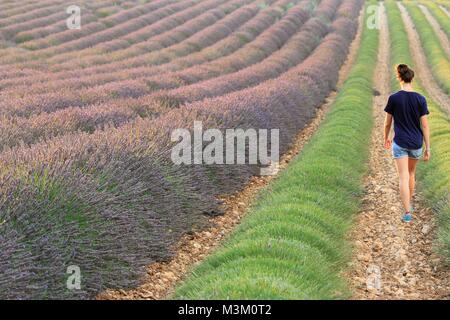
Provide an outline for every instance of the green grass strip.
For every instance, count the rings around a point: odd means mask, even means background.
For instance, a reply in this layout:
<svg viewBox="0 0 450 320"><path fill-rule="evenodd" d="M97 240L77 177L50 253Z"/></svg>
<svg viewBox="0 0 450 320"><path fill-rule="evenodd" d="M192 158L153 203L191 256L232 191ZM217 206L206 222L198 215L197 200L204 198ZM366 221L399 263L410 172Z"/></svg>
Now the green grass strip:
<svg viewBox="0 0 450 320"><path fill-rule="evenodd" d="M450 62L442 46L438 37L429 23L424 14L417 5L417 3L412 3L405 1L404 3L415 26L422 44L430 68L435 78L444 91L448 94L450 94Z"/></svg>
<svg viewBox="0 0 450 320"><path fill-rule="evenodd" d="M247 215L221 248L207 258L194 269L186 281L177 288L173 298L180 299L331 299L348 298L350 294L345 280L340 275L350 257L350 246L345 237L351 225L353 214L357 212L362 194L362 178L367 171L370 132L372 127L372 94L373 65L377 58L379 32L375 29L371 30L364 27L358 55L350 74L323 123L301 153L280 176L261 193Z"/></svg>
<svg viewBox="0 0 450 320"><path fill-rule="evenodd" d="M449 5L448 0L435 0L432 2L434 2L439 5L447 9L448 10L450 10L450 3Z"/></svg>
<svg viewBox="0 0 450 320"><path fill-rule="evenodd" d="M420 92L427 97L428 106L430 111L429 120L431 131L431 139L432 153L431 162L424 164L419 164L418 171L419 183L419 187L424 193L428 203L438 214L438 246L441 252L447 259L450 264L450 203L449 199L450 195L450 146L449 142L450 132L450 123L446 115L426 92L420 83L420 74L413 84L416 91ZM402 21L400 12L395 1L389 0L386 4L389 22L389 29L391 40L391 62L392 68L399 63L405 63L415 68L410 51L405 27ZM392 89L396 90L400 89L398 83L393 75L392 82Z"/></svg>
<svg viewBox="0 0 450 320"><path fill-rule="evenodd" d="M449 39L450 39L450 20L446 13L440 8L438 4L432 1L420 1L421 4L428 8L428 9L433 16L446 34Z"/></svg>

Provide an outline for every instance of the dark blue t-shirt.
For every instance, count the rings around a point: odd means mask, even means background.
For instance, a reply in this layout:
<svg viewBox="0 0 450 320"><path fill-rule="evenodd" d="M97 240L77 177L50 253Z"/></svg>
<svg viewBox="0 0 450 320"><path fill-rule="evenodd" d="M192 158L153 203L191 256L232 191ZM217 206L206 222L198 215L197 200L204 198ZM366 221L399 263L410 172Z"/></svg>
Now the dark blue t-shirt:
<svg viewBox="0 0 450 320"><path fill-rule="evenodd" d="M394 119L394 130L395 134L394 138L394 142L401 147L409 149L418 149L422 147L423 141L423 134L420 123L420 117L429 114L425 97L416 92L400 90L390 96L384 111L392 115Z"/></svg>

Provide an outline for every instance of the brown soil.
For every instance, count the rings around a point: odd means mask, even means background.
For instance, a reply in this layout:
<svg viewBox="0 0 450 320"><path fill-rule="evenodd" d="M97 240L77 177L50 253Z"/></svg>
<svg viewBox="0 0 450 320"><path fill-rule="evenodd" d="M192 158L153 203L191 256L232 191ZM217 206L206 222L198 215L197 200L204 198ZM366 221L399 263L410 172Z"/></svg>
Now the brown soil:
<svg viewBox="0 0 450 320"><path fill-rule="evenodd" d="M350 235L354 245L354 254L350 270L347 275L352 285L354 294L352 299L439 299L450 298L450 270L444 267L443 262L439 256L434 253L432 244L435 238L435 217L432 211L426 207L420 194L416 194L414 198L414 219L410 224L406 224L401 221L403 211L398 192L397 172L389 151L383 148L384 108L390 91L389 84L389 37L386 16L383 8L378 61L375 72L374 82L376 90L380 92L379 96L374 97L373 112L375 123L371 139L370 156L370 172L365 181L366 193L364 197L362 210L355 219L354 228ZM418 165L427 165L423 163Z"/></svg>
<svg viewBox="0 0 450 320"><path fill-rule="evenodd" d="M422 5L418 5L426 17L431 26L438 37L443 48L449 58L450 58L450 44L449 40L447 36L440 25L426 7Z"/></svg>
<svg viewBox="0 0 450 320"><path fill-rule="evenodd" d="M405 24L411 52L415 63L416 75L420 80L421 83L428 93L441 107L448 114L450 114L450 100L447 94L443 92L434 78L429 67L425 54L423 50L419 36L409 15L404 6L399 1L398 4L402 15L403 21Z"/></svg>
<svg viewBox="0 0 450 320"><path fill-rule="evenodd" d="M245 215L252 201L260 190L266 186L275 176L253 177L243 190L233 195L222 198L226 208L224 215L208 219L210 227L183 237L176 246L174 256L170 261L154 263L148 266L147 276L142 285L135 289L129 290L108 290L98 295L96 299L165 299L172 293L175 285L184 278L193 265L201 261L219 245L224 237L230 233ZM293 158L299 153L318 127L338 93L334 90L326 99L324 104L317 109L316 114L312 121L298 134L289 151L280 158L280 170L286 167ZM360 42L363 22L363 11L361 11L358 30L352 44L346 61L340 70L337 88L341 87L349 73L357 54Z"/></svg>

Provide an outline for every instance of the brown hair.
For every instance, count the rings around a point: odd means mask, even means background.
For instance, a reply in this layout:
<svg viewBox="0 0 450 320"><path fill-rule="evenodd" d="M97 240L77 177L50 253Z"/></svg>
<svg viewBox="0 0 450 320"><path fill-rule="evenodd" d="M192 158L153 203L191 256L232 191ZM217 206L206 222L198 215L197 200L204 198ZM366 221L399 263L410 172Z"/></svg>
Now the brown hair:
<svg viewBox="0 0 450 320"><path fill-rule="evenodd" d="M397 67L397 75L399 79L406 83L410 83L413 80L414 76L414 71L405 64L399 64Z"/></svg>

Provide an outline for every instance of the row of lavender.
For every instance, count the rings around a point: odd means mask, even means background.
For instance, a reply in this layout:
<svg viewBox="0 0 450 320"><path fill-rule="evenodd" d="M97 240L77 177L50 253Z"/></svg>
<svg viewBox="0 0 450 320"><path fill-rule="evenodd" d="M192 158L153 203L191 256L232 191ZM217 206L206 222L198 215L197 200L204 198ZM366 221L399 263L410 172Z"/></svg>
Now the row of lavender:
<svg viewBox="0 0 450 320"><path fill-rule="evenodd" d="M50 93L16 99L12 98L15 91L2 93L10 98L3 100L0 124L0 149L17 145L22 141L26 144L33 143L41 138L46 138L78 130L90 132L106 125L118 126L137 117L153 117L159 115L169 108L164 95L171 91L151 94L151 90L144 81L124 81L114 82L106 86L98 86L72 94L68 91L51 87L41 89ZM274 68L273 72L265 77L252 68L246 72L249 83L240 82L240 87L236 84L235 88L224 87L222 92L217 87L212 87L209 96L219 95L253 85L270 77L274 77L287 67L292 66L308 55L320 40L318 32L323 33L328 29L316 17L302 28L303 23L309 16L310 8L305 2L298 6L294 6L289 12L253 42L235 54L202 65L203 69L202 77L197 76L196 81L220 76L220 70L225 73L239 70L247 65L251 65L275 52L274 59L265 59L257 66ZM153 85L166 83L173 75L167 74L158 81L153 81ZM189 101L200 100L202 97L192 91L192 96ZM266 13L254 18L260 20L267 18ZM195 69L186 69L186 75L192 74ZM279 59L281 66L274 65ZM208 87L203 87L205 96ZM251 76L254 80L250 81Z"/></svg>
<svg viewBox="0 0 450 320"><path fill-rule="evenodd" d="M204 14L186 23L186 27L191 28L196 31L203 30L193 36L177 44L176 46L180 55L188 55L195 52L194 48L202 49L207 48L210 44L225 38L243 23L247 22L258 11L256 5L246 6L228 14L225 13L234 7L233 2L231 2L210 10L206 10ZM92 68L82 70L73 66L72 71L52 72L47 72L43 74L38 74L33 77L12 77L5 81L0 81L0 87L4 89L13 87L37 84L35 91L47 84L42 82L47 75L47 80L52 80L51 85L60 85L63 89L64 85L69 85L71 89L81 85L85 87L97 83L93 82L87 83L83 81L85 78L94 77L98 78L100 70ZM111 75L117 77L122 70L119 65L112 65L103 76L107 76ZM163 35L170 35L168 39L176 39L178 32L175 30L169 30L157 37L165 41ZM165 56L169 55L168 49L174 50L169 42L165 45L161 45L161 48L167 48L166 52L154 51L160 56ZM158 28L159 23L147 26L147 29ZM122 72L120 79L124 79L125 72ZM83 61L83 56L81 56L79 61ZM63 83L60 81L64 79L68 79Z"/></svg>
<svg viewBox="0 0 450 320"><path fill-rule="evenodd" d="M71 69L68 64L75 64L77 67L92 63L86 58L98 57L101 53L107 61L113 57L106 55L106 53L122 50L122 53L131 53L140 54L143 50L147 50L148 40L156 36L168 38L165 41L174 40L181 41L195 33L204 26L198 24L197 17L202 20L204 13L210 10L210 15L215 12L214 19L218 20L251 1L245 1L237 2L220 0L210 1L196 2L195 5L191 4L190 6L185 4L183 10L172 12L164 18L162 17L154 21L144 17L139 17L138 21L129 21L125 24L120 26L120 30L125 28L131 31L126 33L115 31L113 27L109 32L109 36L99 35L95 36L96 45L87 47L82 51L60 55L50 60L51 63L56 62L56 63L65 62L65 69ZM218 11L213 9L219 9L226 3L226 9ZM84 58L80 60L76 59L78 52ZM143 22L146 27L140 27ZM152 16L159 12L155 11ZM197 24L192 22L197 20Z"/></svg>
<svg viewBox="0 0 450 320"><path fill-rule="evenodd" d="M85 32L72 32L65 27L65 20L61 22L40 28L35 28L17 33L14 38L23 38L28 41L20 46L26 49L37 50L46 48L53 45L71 41L82 36L88 36L90 31L95 31L99 32L104 30L109 27L116 25L133 18L135 14L144 13L148 9L154 9L162 6L164 3L159 3L156 7L154 2L146 6L135 7L136 3L125 2L121 3L112 2L109 0L105 0L102 2L97 2L93 3L90 1L83 3L81 8L82 12L82 24L87 27ZM138 3L139 1L134 1Z"/></svg>
<svg viewBox="0 0 450 320"><path fill-rule="evenodd" d="M263 23L268 24L272 20L277 19L280 15L279 11L287 5L292 5L297 1L277 1L278 5L266 8L257 21L252 19L236 32L233 33L233 37L227 37L236 27L256 13L256 5L245 7L225 17L222 22L214 25L176 45L172 46L171 42L180 40L175 34L186 34L186 29L197 30L199 25L204 24L217 15L216 10L220 14L230 11L234 3L226 4L221 8L208 12L189 23L182 25L180 30L173 30L151 39L156 46L151 55L144 58L139 58L135 63L139 66L144 64L148 67L130 69L129 60L119 64L109 64L103 68L89 68L82 71L76 69L72 72L51 73L45 72L35 73L28 77L23 77L21 73L15 77L11 74L0 82L0 88L13 88L3 93L10 98L14 97L14 93L26 88L27 93L50 91L63 88L67 91L77 89L81 86L86 87L116 80L147 77L156 73L163 72L188 65L198 64L207 59L213 59L218 57L222 54L227 54L238 48L255 37L254 32L261 30L259 24ZM202 49L206 49L196 56L188 54ZM178 60L177 64L167 65L169 60ZM21 101L10 101L17 106L22 105ZM156 69L155 64L165 63ZM63 78L66 81L49 81ZM189 55L185 60L178 57ZM211 46L217 41L222 39L217 45ZM170 43L167 43L167 38L172 39ZM265 52L264 48L257 48ZM168 49L160 51L163 47ZM112 73L111 70L119 70ZM237 2L242 4L242 0ZM100 76L99 72L104 72Z"/></svg>
<svg viewBox="0 0 450 320"><path fill-rule="evenodd" d="M159 0L157 1L152 1L148 3L121 11L111 16L95 20L91 22L87 21L85 25L86 30L79 30L82 32L75 32L67 28L56 34L52 34L47 37L43 38L39 41L30 41L26 43L34 49L44 49L49 47L62 45L67 42L71 42L83 37L89 35L88 31L102 32L111 27L125 23L127 20L134 19L140 16L167 6L176 2L175 0ZM68 5L67 2L59 0L50 0L47 7L43 2L36 10L22 8L24 13L10 16L0 20L0 24L7 26L6 30L2 30L2 34L9 39L13 39L18 33L34 29L36 23L43 22L50 16L61 12L65 13L65 10ZM84 9L90 10L88 1L84 1L78 4ZM108 5L105 1L104 6ZM44 29L45 24L41 25Z"/></svg>
<svg viewBox="0 0 450 320"><path fill-rule="evenodd" d="M170 47L174 47L175 44L177 56L187 55L205 48L210 44L227 36L227 33L232 33L237 26L232 24L233 20L243 20L249 13L254 14L255 10L259 9L258 5L248 6L244 5L253 1L231 1L217 7L213 6L219 2L213 0L202 2L196 6L174 14L148 25L143 29L154 34L149 40L153 40L153 46L152 50L157 50L160 56L173 56L174 54ZM46 75L52 80L56 80L72 78L72 80L87 77L93 75L97 75L101 70L94 67L90 68L90 63L95 62L85 58L85 54L79 53L76 60L69 63L69 69L58 72L49 72L33 77L13 76L9 77L10 82L0 83L0 89L18 84L31 84L45 80ZM177 27L171 28L171 22L173 19L178 20L181 14L185 20L187 16L195 18L184 23ZM116 73L125 66L121 65L110 63L108 68L103 68L104 73ZM61 55L56 55L48 59L55 59L53 68L61 68ZM97 54L95 59L108 59L105 61L112 61L113 57ZM219 22L225 23L219 31L216 26ZM160 52L160 50L167 48L166 52ZM245 8L245 10L240 9L242 4ZM199 12L204 12L199 17ZM104 45L100 41L99 46ZM197 32L193 34L193 29ZM149 64L154 63L149 60ZM127 52L132 50L123 50ZM234 11L240 12L235 14ZM126 68L131 67L127 65Z"/></svg>
<svg viewBox="0 0 450 320"><path fill-rule="evenodd" d="M361 6L361 0L343 1L331 26L331 32L306 60L277 78L245 90L191 104L169 112L154 120L140 120L121 127L98 131L91 134L76 133L35 145L4 151L0 156L0 163L3 169L0 175L1 194L0 205L1 218L0 285L3 297L88 297L105 288L135 286L147 263L170 257L170 246L180 235L203 222L203 214L214 214L220 211L216 196L238 190L254 172L255 167L244 165L174 166L170 158L171 143L170 134L176 128L191 128L194 120L202 120L205 127L224 128L280 128L280 152L285 152L295 135L313 115L315 107L320 104L336 83L339 69L345 59L349 45L356 31L356 17ZM69 265L80 266L83 277L83 290L76 292L66 290L66 270ZM332 16L337 0L325 0L321 3L323 17Z"/></svg>
<svg viewBox="0 0 450 320"><path fill-rule="evenodd" d="M9 64L13 63L28 62L32 60L38 60L42 61L45 57L55 59L56 56L61 55L60 59L65 56L77 58L82 50L105 42L114 40L119 41L121 37L125 37L130 33L137 30L145 30L147 26L166 18L169 19L174 16L179 12L187 11L191 16L200 14L204 10L209 10L222 4L228 0L208 0L200 2L193 0L185 0L181 1L171 0L158 0L121 12L116 15L86 24L79 30L67 30L42 39L35 40L42 49L37 49L30 52L25 52L15 56L10 56L3 62ZM30 46L28 42L21 46ZM35 49L35 47L27 47L30 49ZM182 20L179 14L178 19ZM243 3L248 2L244 0Z"/></svg>
<svg viewBox="0 0 450 320"><path fill-rule="evenodd" d="M66 9L70 4L60 0L51 0L49 1L40 1L27 5L22 2L20 6L14 5L14 7L9 9L0 9L1 14L0 17L1 35L5 38L18 43L26 42L27 43L19 46L28 49L35 49L56 43L57 38L48 41L32 41L61 33L75 37L81 34L67 29L66 20L67 16ZM123 10L130 11L138 4L138 0L130 1L120 1L113 3L109 0L100 1L93 4L91 1L83 0L76 3L81 9L83 13L83 24L93 24L104 27L108 20L109 21L107 17L101 18L102 13L110 11L114 8L114 12L118 15L123 14ZM101 23L105 20L105 24Z"/></svg>

